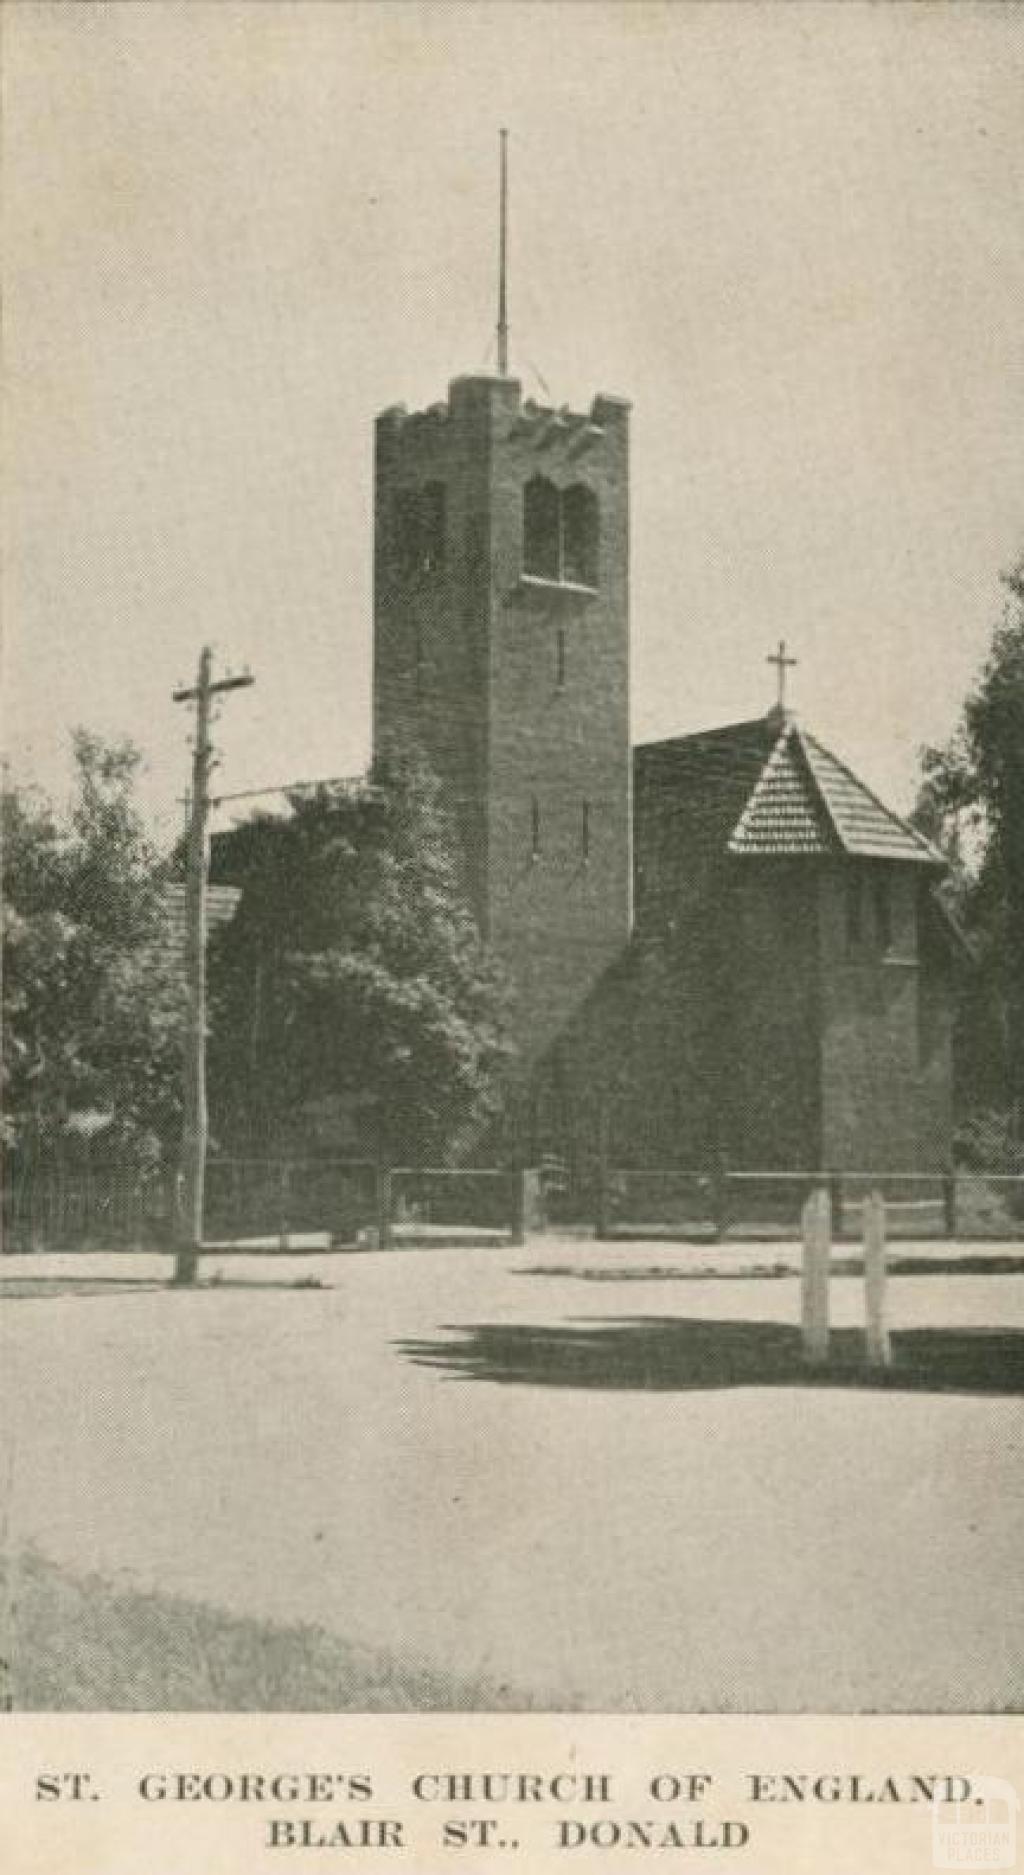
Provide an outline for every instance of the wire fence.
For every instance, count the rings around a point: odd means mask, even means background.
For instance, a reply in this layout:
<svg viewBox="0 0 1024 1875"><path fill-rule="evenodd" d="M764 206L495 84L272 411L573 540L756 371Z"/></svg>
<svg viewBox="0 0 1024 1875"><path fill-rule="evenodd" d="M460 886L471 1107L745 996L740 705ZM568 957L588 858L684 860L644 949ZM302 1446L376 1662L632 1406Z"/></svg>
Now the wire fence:
<svg viewBox="0 0 1024 1875"><path fill-rule="evenodd" d="M383 1167L370 1161L218 1156L207 1167L204 1245L229 1249L385 1248L423 1243L488 1244L520 1240L528 1231L564 1228L564 1197L556 1166L514 1171L500 1167ZM872 1172L759 1172L611 1168L597 1174L587 1201L572 1222L604 1238L658 1238L700 1241L779 1241L799 1239L803 1207L811 1192L825 1185L830 1193L832 1233L836 1241L859 1239L865 1201L873 1191L884 1197L890 1239L1023 1240L1024 1236L1024 1177L974 1171L943 1174ZM172 1248L177 1232L180 1188L175 1176L116 1164L75 1168L19 1166L11 1160L4 1167L2 1190L3 1248L8 1251Z"/></svg>
<svg viewBox="0 0 1024 1875"><path fill-rule="evenodd" d="M378 1172L373 1162L276 1158L231 1158L212 1159L207 1166L203 1240L212 1244L263 1247L302 1248L306 1239L317 1238L316 1248L358 1245L377 1224Z"/></svg>
<svg viewBox="0 0 1024 1875"><path fill-rule="evenodd" d="M398 1168L391 1173L391 1213L390 1228L393 1241L426 1240L438 1235L459 1240L519 1235L525 1227L519 1184L520 1175L498 1168L408 1168Z"/></svg>
<svg viewBox="0 0 1024 1875"><path fill-rule="evenodd" d="M3 1171L2 1192L3 1249L8 1252L44 1249L93 1248L148 1248L170 1243L173 1232L173 1187L159 1174L124 1165L100 1165L70 1170L59 1167L20 1166L6 1161Z"/></svg>
<svg viewBox="0 0 1024 1875"><path fill-rule="evenodd" d="M971 1171L946 1174L875 1172L775 1172L636 1170L611 1169L603 1176L594 1206L598 1235L610 1237L691 1237L697 1240L780 1241L800 1237L802 1209L812 1191L825 1187L830 1196L833 1237L838 1240L860 1238L864 1203L875 1192L885 1200L888 1235L894 1239L1018 1240L1024 1238L1024 1177Z"/></svg>
<svg viewBox="0 0 1024 1875"><path fill-rule="evenodd" d="M441 1241L489 1243L517 1239L524 1233L531 1174L499 1168L384 1167L369 1161L249 1157L211 1157L206 1170L203 1243L209 1248L293 1251L376 1247ZM9 1252L103 1248L171 1249L176 1239L181 1190L177 1176L116 1165L79 1169L6 1164L3 1179L3 1248Z"/></svg>

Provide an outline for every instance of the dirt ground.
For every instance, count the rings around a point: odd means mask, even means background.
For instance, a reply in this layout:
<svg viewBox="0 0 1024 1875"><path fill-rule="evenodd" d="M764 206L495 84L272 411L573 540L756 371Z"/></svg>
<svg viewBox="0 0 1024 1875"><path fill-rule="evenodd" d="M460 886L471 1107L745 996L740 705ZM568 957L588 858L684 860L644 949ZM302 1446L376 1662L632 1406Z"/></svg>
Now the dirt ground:
<svg viewBox="0 0 1024 1875"><path fill-rule="evenodd" d="M1024 1268L1019 1249L986 1245L982 1262L950 1245L915 1248L918 1270L890 1279L896 1365L880 1385L861 1366L862 1283L852 1274L833 1281L836 1366L812 1380L799 1362L796 1255L773 1246L702 1249L532 1239L526 1247L206 1260L195 1292L169 1290L167 1261L150 1256L6 1257L0 1262L4 1511L8 1556L34 1554L79 1579L95 1572L114 1594L155 1590L247 1620L314 1624L348 1644L416 1664L425 1681L520 1689L532 1705L620 1710L986 1710L1024 1707ZM231 1702L260 1704L255 1684ZM162 1704L150 1680L140 1704Z"/></svg>

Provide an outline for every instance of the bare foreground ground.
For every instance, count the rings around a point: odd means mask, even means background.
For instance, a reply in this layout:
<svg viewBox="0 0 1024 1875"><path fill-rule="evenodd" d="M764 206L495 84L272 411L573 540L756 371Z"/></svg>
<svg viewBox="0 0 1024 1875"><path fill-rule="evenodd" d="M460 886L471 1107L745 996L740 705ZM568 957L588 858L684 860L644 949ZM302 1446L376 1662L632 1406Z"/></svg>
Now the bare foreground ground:
<svg viewBox="0 0 1024 1875"><path fill-rule="evenodd" d="M5 1258L0 1263L5 1587L4 1646L15 1704L252 1707L522 1706L657 1710L1019 1710L1024 1704L1024 1268L1020 1248L932 1246L905 1252L952 1273L895 1275L890 1286L897 1366L885 1386L867 1384L858 1357L863 1285L850 1275L832 1284L841 1367L820 1385L801 1373L795 1336L799 1297L792 1250L544 1241L526 1247L204 1260L197 1292L170 1292L160 1257Z"/></svg>

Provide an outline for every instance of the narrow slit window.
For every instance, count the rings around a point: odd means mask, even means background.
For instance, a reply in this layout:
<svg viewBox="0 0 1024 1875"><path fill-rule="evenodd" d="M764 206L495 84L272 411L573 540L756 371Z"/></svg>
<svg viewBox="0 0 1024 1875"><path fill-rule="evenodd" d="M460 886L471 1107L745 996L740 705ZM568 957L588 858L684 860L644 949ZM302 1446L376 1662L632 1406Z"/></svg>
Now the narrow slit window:
<svg viewBox="0 0 1024 1875"><path fill-rule="evenodd" d="M531 801L531 859L535 861L539 858L541 849L541 817L539 799L534 795Z"/></svg>
<svg viewBox="0 0 1024 1875"><path fill-rule="evenodd" d="M581 816L581 854L584 865L589 862L591 849L591 815L590 802L586 799L582 801Z"/></svg>
<svg viewBox="0 0 1024 1875"><path fill-rule="evenodd" d="M446 497L444 484L434 481L424 486L420 514L420 534L419 553L420 569L425 572L437 572L444 566L446 541Z"/></svg>
<svg viewBox="0 0 1024 1875"><path fill-rule="evenodd" d="M407 577L417 570L419 550L421 513L419 491L411 488L400 488L396 493L394 503L394 529L396 560L402 574Z"/></svg>
<svg viewBox="0 0 1024 1875"><path fill-rule="evenodd" d="M564 689L566 681L566 634L564 628L559 627L556 636L556 687L560 690Z"/></svg>

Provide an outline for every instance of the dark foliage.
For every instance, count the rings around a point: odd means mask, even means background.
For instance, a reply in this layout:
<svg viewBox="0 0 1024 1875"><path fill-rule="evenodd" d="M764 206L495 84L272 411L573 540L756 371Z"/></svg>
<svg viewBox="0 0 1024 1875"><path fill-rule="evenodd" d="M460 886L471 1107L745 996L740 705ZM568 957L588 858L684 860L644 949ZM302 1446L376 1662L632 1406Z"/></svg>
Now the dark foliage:
<svg viewBox="0 0 1024 1875"><path fill-rule="evenodd" d="M973 1117L987 1109L991 1115L979 1132L993 1137L1003 1134L1011 1158L1024 1125L1024 559L1004 579L1008 600L980 678L964 705L960 724L949 745L922 751L924 777L916 813L917 822L941 843L951 862L950 893L978 960L973 980L964 984L958 1036L958 1103L977 1150L979 1127Z"/></svg>
<svg viewBox="0 0 1024 1875"><path fill-rule="evenodd" d="M256 819L223 839L215 856L215 876L241 886L240 908L211 949L211 1100L215 1133L234 1149L283 1150L309 1138L311 1114L338 1111L356 1115L360 1139L394 1161L458 1154L498 1110L508 1054L501 1032L503 989L459 893L447 823L433 779L414 762L381 762L366 783L293 795L287 817Z"/></svg>
<svg viewBox="0 0 1024 1875"><path fill-rule="evenodd" d="M4 1023L3 1124L6 1143L36 1157L67 1151L91 1131L102 1134L104 1148L120 1157L150 1160L159 1157L175 1139L179 1126L181 972L167 944L166 880L144 830L134 793L140 754L129 742L109 746L82 729L75 734L76 792L70 811L62 816L40 792L8 783L3 789L3 859Z"/></svg>

